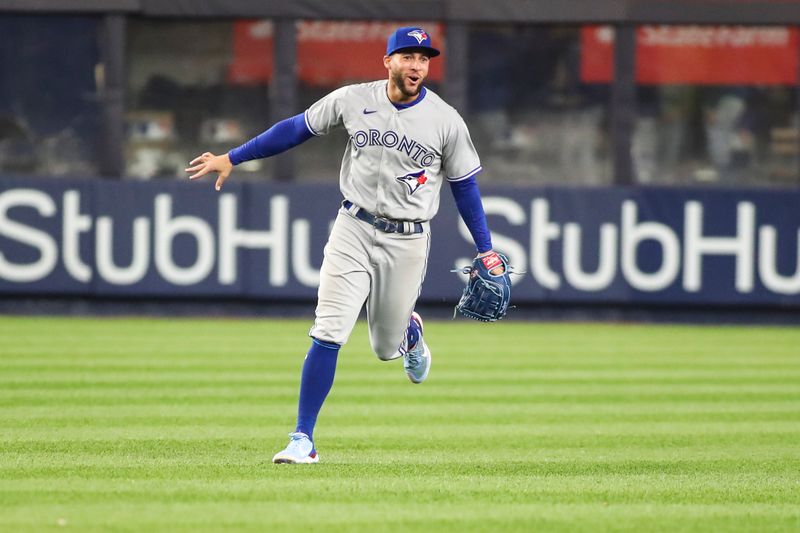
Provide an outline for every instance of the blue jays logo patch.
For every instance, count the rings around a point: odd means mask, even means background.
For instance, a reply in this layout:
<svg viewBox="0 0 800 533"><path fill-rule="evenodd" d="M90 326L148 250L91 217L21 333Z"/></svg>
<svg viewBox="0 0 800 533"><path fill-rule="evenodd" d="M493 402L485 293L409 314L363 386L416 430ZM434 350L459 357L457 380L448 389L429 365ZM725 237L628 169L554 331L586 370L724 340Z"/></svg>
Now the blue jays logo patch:
<svg viewBox="0 0 800 533"><path fill-rule="evenodd" d="M428 40L428 36L423 30L419 29L415 29L410 32L409 31L407 35L413 37L417 40L420 45L424 42L422 41Z"/></svg>
<svg viewBox="0 0 800 533"><path fill-rule="evenodd" d="M396 177L397 181L405 185L408 191L409 195L413 195L420 187L426 183L428 179L423 170L417 172L408 174L404 176Z"/></svg>

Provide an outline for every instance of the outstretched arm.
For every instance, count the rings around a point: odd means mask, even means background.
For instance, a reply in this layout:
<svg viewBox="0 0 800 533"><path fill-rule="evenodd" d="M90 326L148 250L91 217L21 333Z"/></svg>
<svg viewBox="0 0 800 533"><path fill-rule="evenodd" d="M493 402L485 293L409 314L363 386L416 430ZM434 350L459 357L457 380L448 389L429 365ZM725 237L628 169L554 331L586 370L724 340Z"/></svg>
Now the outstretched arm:
<svg viewBox="0 0 800 533"><path fill-rule="evenodd" d="M228 154L218 155L206 152L191 161L186 171L192 173L189 179L196 179L215 171L218 175L215 187L219 191L235 165L250 160L264 158L279 154L310 139L313 135L305 123L304 115L303 113L276 123L271 128L240 146L231 150Z"/></svg>
<svg viewBox="0 0 800 533"><path fill-rule="evenodd" d="M243 162L255 159L266 158L283 152L306 141L313 136L305 121L303 113L276 123L269 129L238 147L231 150L228 154L233 165L237 165Z"/></svg>

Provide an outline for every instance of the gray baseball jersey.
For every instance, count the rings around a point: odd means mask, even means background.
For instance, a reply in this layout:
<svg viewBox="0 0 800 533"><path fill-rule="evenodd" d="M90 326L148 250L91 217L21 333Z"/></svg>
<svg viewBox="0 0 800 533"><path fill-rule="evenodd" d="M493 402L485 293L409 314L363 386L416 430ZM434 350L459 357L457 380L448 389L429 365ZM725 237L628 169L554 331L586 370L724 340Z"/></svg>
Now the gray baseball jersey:
<svg viewBox="0 0 800 533"><path fill-rule="evenodd" d="M367 83L346 86L334 91L311 106L305 113L306 125L313 134L322 135L342 125L350 136L341 166L340 188L344 196L358 206L379 216L394 219L414 221L429 221L438 211L441 186L444 180L455 181L469 178L481 170L480 161L465 124L458 112L427 88L413 104L398 110L387 97L385 80Z"/></svg>

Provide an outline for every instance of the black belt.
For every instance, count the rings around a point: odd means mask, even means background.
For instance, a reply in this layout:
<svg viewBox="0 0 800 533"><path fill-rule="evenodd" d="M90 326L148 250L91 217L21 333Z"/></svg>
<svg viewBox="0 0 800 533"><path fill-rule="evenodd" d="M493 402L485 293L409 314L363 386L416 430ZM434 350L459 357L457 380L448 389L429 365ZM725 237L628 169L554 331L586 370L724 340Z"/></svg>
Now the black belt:
<svg viewBox="0 0 800 533"><path fill-rule="evenodd" d="M354 212L350 209L355 207L350 200L344 200L341 205L353 214L357 218L371 225L378 230L389 233L414 234L424 232L423 224L419 222L413 222L398 220L393 220L379 217L361 208L356 207Z"/></svg>

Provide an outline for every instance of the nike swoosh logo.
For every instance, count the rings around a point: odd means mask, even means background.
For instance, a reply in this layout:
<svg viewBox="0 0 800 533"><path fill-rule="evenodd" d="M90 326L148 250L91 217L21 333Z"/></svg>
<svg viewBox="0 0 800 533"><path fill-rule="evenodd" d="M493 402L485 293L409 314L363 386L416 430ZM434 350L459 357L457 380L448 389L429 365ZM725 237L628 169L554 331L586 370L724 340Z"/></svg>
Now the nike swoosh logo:
<svg viewBox="0 0 800 533"><path fill-rule="evenodd" d="M363 110L363 114L367 115L370 114L375 113L378 111L376 110L367 110L365 107Z"/></svg>

